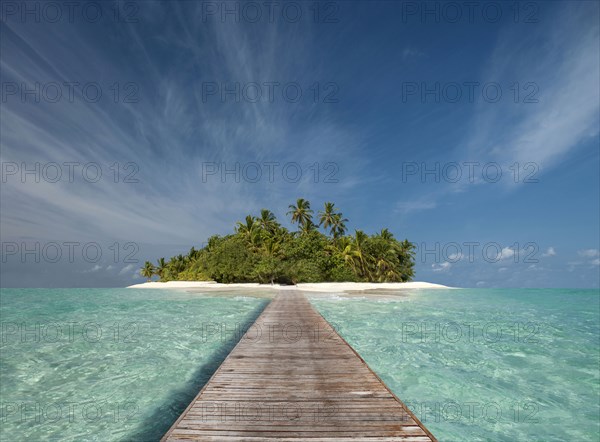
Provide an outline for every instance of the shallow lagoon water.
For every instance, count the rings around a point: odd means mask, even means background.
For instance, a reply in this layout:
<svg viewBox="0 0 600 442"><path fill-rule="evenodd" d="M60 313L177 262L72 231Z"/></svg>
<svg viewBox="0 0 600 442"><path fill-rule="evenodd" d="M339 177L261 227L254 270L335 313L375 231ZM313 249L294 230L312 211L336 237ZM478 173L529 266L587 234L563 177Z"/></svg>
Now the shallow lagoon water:
<svg viewBox="0 0 600 442"><path fill-rule="evenodd" d="M342 294L308 294L313 304L441 441L502 440L597 440L599 425L600 304L598 290L429 290ZM150 441L160 439L233 347L244 329L250 325L269 301L262 293L220 292L205 294L160 290L106 289L2 289L0 301L2 328L0 362L2 414L1 440L45 440Z"/></svg>
<svg viewBox="0 0 600 442"><path fill-rule="evenodd" d="M1 289L2 338L0 352L1 398L3 423L0 432L0 440L23 441L45 440L68 441L146 441L159 440L206 382L237 341L236 325L241 331L256 319L269 300L245 296L205 296L177 291L116 289Z"/></svg>
<svg viewBox="0 0 600 442"><path fill-rule="evenodd" d="M335 298L315 297L311 300L322 314L359 353L393 391L441 441L533 441L596 441L600 432L600 299L598 290L552 290L530 289L474 290L421 290L405 296L378 298L339 296Z"/></svg>

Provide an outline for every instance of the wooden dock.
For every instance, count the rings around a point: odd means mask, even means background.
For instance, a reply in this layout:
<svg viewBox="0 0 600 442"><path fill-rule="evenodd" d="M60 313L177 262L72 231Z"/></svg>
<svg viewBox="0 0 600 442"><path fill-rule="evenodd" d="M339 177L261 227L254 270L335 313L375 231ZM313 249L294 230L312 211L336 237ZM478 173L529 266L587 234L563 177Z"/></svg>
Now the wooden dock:
<svg viewBox="0 0 600 442"><path fill-rule="evenodd" d="M274 299L250 328L200 392L161 440L170 442L195 440L210 441L339 441L344 440L421 442L437 440L397 397L392 393L364 361L311 305L306 297L298 292L283 292Z"/></svg>

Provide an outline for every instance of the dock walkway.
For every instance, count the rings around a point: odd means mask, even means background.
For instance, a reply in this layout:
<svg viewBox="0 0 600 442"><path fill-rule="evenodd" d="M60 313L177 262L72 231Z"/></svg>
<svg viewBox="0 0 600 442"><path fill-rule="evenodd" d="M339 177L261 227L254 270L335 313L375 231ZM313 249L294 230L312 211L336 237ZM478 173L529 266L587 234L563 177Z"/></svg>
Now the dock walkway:
<svg viewBox="0 0 600 442"><path fill-rule="evenodd" d="M269 442L277 440L304 442L358 440L377 442L384 441L422 442L437 440L397 397L386 386L364 361L311 305L306 297L299 292L282 292L268 305L196 397L164 436L162 441L228 441Z"/></svg>

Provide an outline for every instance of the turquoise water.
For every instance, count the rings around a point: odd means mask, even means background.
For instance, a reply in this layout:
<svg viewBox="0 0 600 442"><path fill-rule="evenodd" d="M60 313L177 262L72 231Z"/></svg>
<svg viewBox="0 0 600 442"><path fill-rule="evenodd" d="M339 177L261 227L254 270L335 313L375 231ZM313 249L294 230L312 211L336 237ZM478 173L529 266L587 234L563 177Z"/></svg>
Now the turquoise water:
<svg viewBox="0 0 600 442"><path fill-rule="evenodd" d="M453 290L412 292L409 296L394 295L368 299L364 297L311 296L311 301L391 388L442 441L488 440L595 441L599 433L600 367L600 307L598 290L510 290ZM214 294L209 297L173 291L118 289L1 289L0 296L1 331L0 364L1 418L0 440L21 441L45 440L150 441L159 439L196 394L237 341L242 331L256 318L269 300L232 294Z"/></svg>
<svg viewBox="0 0 600 442"><path fill-rule="evenodd" d="M0 437L1 441L157 441L164 434L205 383L236 342L236 324L241 329L254 321L269 300L246 297L205 297L160 290L106 289L2 289L0 303L2 334L0 353L0 383L2 423Z"/></svg>
<svg viewBox="0 0 600 442"><path fill-rule="evenodd" d="M598 290L461 290L425 291L403 298L379 300L360 298L345 299L315 298L312 302L329 322L335 324L339 332L361 355L385 382L441 441L598 441L600 432L600 300Z"/></svg>

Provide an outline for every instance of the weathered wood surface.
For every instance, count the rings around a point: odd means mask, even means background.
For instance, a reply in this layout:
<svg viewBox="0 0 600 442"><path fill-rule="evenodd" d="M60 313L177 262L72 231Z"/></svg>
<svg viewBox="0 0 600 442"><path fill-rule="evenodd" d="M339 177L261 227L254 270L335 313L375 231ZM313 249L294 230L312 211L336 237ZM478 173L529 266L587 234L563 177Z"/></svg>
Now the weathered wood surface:
<svg viewBox="0 0 600 442"><path fill-rule="evenodd" d="M270 303L192 402L161 440L170 442L195 440L214 441L325 441L355 440L420 442L437 440L408 409L383 383L352 348L348 345L310 304L306 297L298 292L282 292Z"/></svg>

